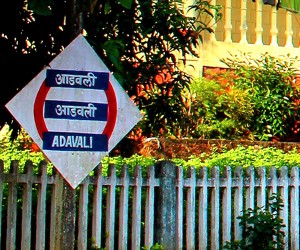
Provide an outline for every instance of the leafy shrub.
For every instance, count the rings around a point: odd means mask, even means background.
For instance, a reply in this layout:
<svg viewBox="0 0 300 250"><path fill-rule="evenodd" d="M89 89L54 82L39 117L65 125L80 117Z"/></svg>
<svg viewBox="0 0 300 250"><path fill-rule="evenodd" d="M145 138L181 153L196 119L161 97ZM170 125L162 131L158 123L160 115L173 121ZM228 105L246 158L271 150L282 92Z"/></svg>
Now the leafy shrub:
<svg viewBox="0 0 300 250"><path fill-rule="evenodd" d="M276 58L267 54L262 54L260 58L256 59L252 57L250 53L242 53L239 55L232 55L228 58L222 60L236 76L231 78L233 85L242 90L247 90L252 103L254 112L249 124L249 129L256 139L261 140L269 140L273 138L283 139L295 136L295 132L294 127L300 119L300 113L297 103L300 97L299 92L299 87L294 83L296 74L295 64L299 58L288 55L284 57Z"/></svg>
<svg viewBox="0 0 300 250"><path fill-rule="evenodd" d="M299 58L288 55L276 58L268 54L261 54L259 58L252 57L251 53L241 53L220 60L229 68L221 73L208 73L209 79L204 78L192 79L184 75L178 75L174 90L176 94L172 97L165 97L155 92L149 96L145 116L146 125L142 129L146 131L153 131L153 135L161 134L167 136L214 139L245 139L265 141L271 140L292 141L299 141L300 126L300 111L299 107L300 97L299 84L296 83L296 69L295 65Z"/></svg>
<svg viewBox="0 0 300 250"><path fill-rule="evenodd" d="M192 81L189 87L189 91L186 91L185 99L186 105L188 108L188 112L187 116L190 123L189 128L188 135L194 138L205 138L209 139L224 138L230 139L239 138L249 129L247 127L253 112L248 93L248 91L237 88L229 82L223 82L221 83L216 81L203 78L199 78Z"/></svg>
<svg viewBox="0 0 300 250"><path fill-rule="evenodd" d="M186 74L181 73L174 77L173 86L173 96L163 95L156 85L149 91L146 99L140 102L139 107L143 111L144 115L142 121L138 124L144 132L148 137L156 136L160 134L166 136L173 136L171 135L181 136L182 132L182 128L184 128L186 124L185 107L181 100L181 97L183 89L190 81L191 77Z"/></svg>
<svg viewBox="0 0 300 250"><path fill-rule="evenodd" d="M227 242L223 249L250 249L248 250L255 249L265 250L280 249L284 249L285 244L284 239L285 233L281 230L285 227L279 213L283 205L282 200L278 194L273 194L270 198L265 208L261 207L255 207L254 209L248 208L247 210L243 211L243 215L237 217L240 221L240 225L242 229L242 240L233 242Z"/></svg>
<svg viewBox="0 0 300 250"><path fill-rule="evenodd" d="M272 147L263 148L258 146L251 146L247 147L239 146L237 148L226 151L222 153L212 153L205 161L206 166L227 166L236 167L240 166L242 167L255 166L274 167L272 166L278 167L288 166L286 167L300 166L300 157L296 149L294 149L288 152L284 152L283 150Z"/></svg>
<svg viewBox="0 0 300 250"><path fill-rule="evenodd" d="M222 170L224 167L228 166L232 168L241 167L246 168L250 166L257 167L266 167L268 171L268 169L272 167L280 168L284 166L291 168L295 166L300 166L300 156L296 149L291 150L288 152L284 152L283 150L272 147L265 148L257 146L253 146L245 147L240 145L233 149L228 150L224 148L222 152L215 150L210 154L204 153L198 156L192 155L188 160L178 159L171 159L176 165L181 166L186 170L190 165L196 168L205 167L211 168L217 166Z"/></svg>

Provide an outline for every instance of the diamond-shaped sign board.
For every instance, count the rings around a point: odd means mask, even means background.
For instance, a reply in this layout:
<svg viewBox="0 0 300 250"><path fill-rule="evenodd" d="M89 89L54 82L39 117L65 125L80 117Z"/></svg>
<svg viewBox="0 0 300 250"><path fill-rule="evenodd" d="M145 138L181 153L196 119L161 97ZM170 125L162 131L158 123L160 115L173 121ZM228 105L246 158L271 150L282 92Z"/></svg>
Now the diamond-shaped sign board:
<svg viewBox="0 0 300 250"><path fill-rule="evenodd" d="M76 188L81 182L118 143L138 122L142 117L141 113L83 36L79 35L45 68L14 97L5 106L42 150L72 188Z"/></svg>

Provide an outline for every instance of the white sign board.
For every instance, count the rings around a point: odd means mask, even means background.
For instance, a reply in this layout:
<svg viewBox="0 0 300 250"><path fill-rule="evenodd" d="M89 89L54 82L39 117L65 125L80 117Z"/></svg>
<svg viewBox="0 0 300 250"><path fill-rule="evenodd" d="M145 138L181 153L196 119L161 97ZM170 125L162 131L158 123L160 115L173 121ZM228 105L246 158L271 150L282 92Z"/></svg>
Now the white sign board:
<svg viewBox="0 0 300 250"><path fill-rule="evenodd" d="M81 182L135 125L142 117L141 113L83 36L79 35L45 68L11 100L5 105L20 124L24 128L62 175L72 188L76 188Z"/></svg>

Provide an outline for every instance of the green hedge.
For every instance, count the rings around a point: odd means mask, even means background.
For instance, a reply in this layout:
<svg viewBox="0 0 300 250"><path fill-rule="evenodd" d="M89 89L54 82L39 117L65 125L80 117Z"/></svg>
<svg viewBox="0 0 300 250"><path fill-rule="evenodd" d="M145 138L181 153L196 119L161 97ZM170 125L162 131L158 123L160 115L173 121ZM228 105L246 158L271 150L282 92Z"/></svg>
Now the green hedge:
<svg viewBox="0 0 300 250"><path fill-rule="evenodd" d="M259 167L263 166L268 168L274 166L278 168L285 166L289 167L300 166L300 155L296 149L286 152L281 149L279 149L272 147L265 148L257 146L252 146L246 147L241 145L233 149L220 151L216 149L210 154L203 153L199 155L192 155L188 160L178 159L180 158L171 159L176 165L181 166L185 169L191 166L195 167L196 169L204 166L210 168L217 166L221 168L228 166L235 168L236 167L243 167L245 168L249 166ZM7 128L3 128L0 132L0 159L4 161L5 169L8 169L12 160L18 160L21 167L22 168L27 160L31 160L36 166L42 160L47 159L41 151L32 151L32 147L28 146L32 144L32 142L28 135L23 131L20 132L17 138L13 141L10 140L11 131ZM116 157L105 157L101 162L103 166L103 172L106 176L108 167L111 164L115 164L120 171L122 165L127 165L131 173L135 166L139 165L145 168L156 163L157 161L165 159L156 159L153 157L145 157L136 154L128 158L124 158L120 156ZM49 172L52 167L51 163L49 163Z"/></svg>

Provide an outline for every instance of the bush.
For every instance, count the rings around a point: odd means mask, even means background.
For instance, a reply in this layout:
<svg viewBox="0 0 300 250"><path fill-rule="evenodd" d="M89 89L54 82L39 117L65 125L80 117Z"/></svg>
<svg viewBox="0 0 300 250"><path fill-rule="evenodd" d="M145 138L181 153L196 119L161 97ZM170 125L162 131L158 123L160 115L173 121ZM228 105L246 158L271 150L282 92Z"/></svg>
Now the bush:
<svg viewBox="0 0 300 250"><path fill-rule="evenodd" d="M252 106L254 112L249 124L249 128L255 139L267 141L273 138L284 140L295 137L298 132L294 129L300 119L300 114L298 104L297 104L300 97L299 92L299 88L295 83L296 69L295 64L299 58L288 55L286 57L276 58L267 54L262 54L259 59L252 58L250 54L242 54L240 55L232 55L228 58L222 60L229 68L230 72L234 72L235 76L230 80L238 89L248 91Z"/></svg>
<svg viewBox="0 0 300 250"><path fill-rule="evenodd" d="M300 156L296 149L285 152L281 149L270 147L265 148L257 146L251 146L247 147L240 145L235 148L229 150L224 148L221 150L214 148L212 153L206 153L204 152L198 155L191 155L188 160L177 158L173 158L172 160L176 165L184 167L185 169L191 166L197 168L205 166L210 168L216 166L222 167L229 166L233 168L238 167L247 167L251 166L258 167L263 166L268 168L274 166L278 168L285 166L290 168L296 166L300 166ZM4 165L6 169L9 167L12 160L19 160L20 167L23 167L26 161L31 160L36 167L41 160L45 160L46 159L43 153L39 151L33 151L32 148L33 142L26 133L24 130L20 132L16 140L10 141L10 136L11 130L7 127L3 127L0 131L0 159L4 161ZM139 165L143 167L143 172L146 172L148 166L154 165L158 161L163 159L159 159L152 157L146 157L136 154L128 158L119 156L113 157L106 156L101 160L103 172L106 176L109 164L113 164L117 166L117 171L121 171L122 165L127 165L130 172L132 173L135 166ZM49 172L52 168L52 164L49 162Z"/></svg>
<svg viewBox="0 0 300 250"><path fill-rule="evenodd" d="M191 166L196 168L205 167L212 168L216 166L220 167L221 171L226 166L232 167L234 169L238 167L246 168L250 166L257 167L266 167L268 169L272 167L280 168L284 166L291 168L296 166L300 166L300 156L296 149L294 149L288 152L284 152L283 150L272 147L265 148L256 146L245 147L240 145L237 148L229 150L225 149L221 152L214 150L211 154L203 153L199 155L193 155L187 160L176 158L171 159L177 166L181 166L186 169ZM106 157L102 160L103 170L107 169L109 164L112 163L116 165L120 170L122 165L126 164L129 168L129 171L133 171L134 167L138 165L142 166L145 173L148 166L154 165L158 161L163 159L156 159L153 157L145 157L137 155L134 155L128 158L116 157Z"/></svg>
<svg viewBox="0 0 300 250"><path fill-rule="evenodd" d="M229 250L238 249L244 249L253 250L257 249L261 250L284 249L285 244L284 239L285 234L282 230L285 226L282 219L280 217L279 213L283 205L282 200L279 195L273 194L270 198L267 204L267 208L260 207L256 207L253 209L250 208L244 211L242 216L238 216L237 218L240 219L240 225L242 229L242 240L238 241L231 242L227 242L223 249L231 249Z"/></svg>
<svg viewBox="0 0 300 250"><path fill-rule="evenodd" d="M188 108L188 112L187 116L190 123L188 134L193 138L212 139L233 139L240 138L248 129L248 125L251 120L253 112L253 109L251 105L251 99L249 98L248 91L237 88L228 81L220 82L203 78L199 78L192 81L185 96Z"/></svg>

